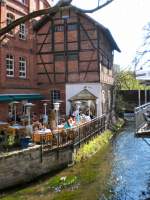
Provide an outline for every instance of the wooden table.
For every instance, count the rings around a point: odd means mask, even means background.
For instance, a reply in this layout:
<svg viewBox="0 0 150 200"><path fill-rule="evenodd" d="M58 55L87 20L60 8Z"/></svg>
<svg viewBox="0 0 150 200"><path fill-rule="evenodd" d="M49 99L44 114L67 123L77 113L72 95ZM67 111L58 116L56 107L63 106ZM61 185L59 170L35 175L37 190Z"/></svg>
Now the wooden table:
<svg viewBox="0 0 150 200"><path fill-rule="evenodd" d="M38 143L47 143L52 142L53 136L53 135L50 129L47 129L43 130L37 130L37 131L33 133L32 138L33 142Z"/></svg>
<svg viewBox="0 0 150 200"><path fill-rule="evenodd" d="M7 129L9 127L9 123L7 122L0 121L0 130Z"/></svg>
<svg viewBox="0 0 150 200"><path fill-rule="evenodd" d="M25 136L26 136L26 127L19 124L15 124L13 125L8 127L8 132L9 130L11 134L11 130L13 134L18 135L19 138Z"/></svg>

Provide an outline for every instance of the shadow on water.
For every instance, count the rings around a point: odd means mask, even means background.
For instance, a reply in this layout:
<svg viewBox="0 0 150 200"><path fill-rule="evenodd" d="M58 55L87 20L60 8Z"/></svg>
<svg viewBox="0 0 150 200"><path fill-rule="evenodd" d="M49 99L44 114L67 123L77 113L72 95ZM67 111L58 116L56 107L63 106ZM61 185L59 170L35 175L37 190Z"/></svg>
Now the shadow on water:
<svg viewBox="0 0 150 200"><path fill-rule="evenodd" d="M150 138L146 139L146 143L142 138L138 138L134 137L134 126L135 125L131 124L130 125L126 127L122 133L121 133L114 139L113 144L113 150L112 155L113 153L112 166L112 172L111 177L109 182L110 184L112 194L110 198L112 200L150 200Z"/></svg>

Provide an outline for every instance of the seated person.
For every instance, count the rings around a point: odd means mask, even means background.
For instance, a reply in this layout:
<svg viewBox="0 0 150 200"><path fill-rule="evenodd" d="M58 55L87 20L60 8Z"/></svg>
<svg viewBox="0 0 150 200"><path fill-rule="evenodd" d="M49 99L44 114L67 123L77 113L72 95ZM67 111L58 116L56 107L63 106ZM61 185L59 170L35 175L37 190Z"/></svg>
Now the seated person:
<svg viewBox="0 0 150 200"><path fill-rule="evenodd" d="M65 123L64 126L65 129L69 128L73 128L72 119L72 117L70 116L68 117L67 118Z"/></svg>
<svg viewBox="0 0 150 200"><path fill-rule="evenodd" d="M32 122L34 122L38 121L38 117L36 113L33 113L32 116Z"/></svg>
<svg viewBox="0 0 150 200"><path fill-rule="evenodd" d="M72 123L71 121L72 126L76 126L76 120L75 116L72 115L71 118L72 116Z"/></svg>

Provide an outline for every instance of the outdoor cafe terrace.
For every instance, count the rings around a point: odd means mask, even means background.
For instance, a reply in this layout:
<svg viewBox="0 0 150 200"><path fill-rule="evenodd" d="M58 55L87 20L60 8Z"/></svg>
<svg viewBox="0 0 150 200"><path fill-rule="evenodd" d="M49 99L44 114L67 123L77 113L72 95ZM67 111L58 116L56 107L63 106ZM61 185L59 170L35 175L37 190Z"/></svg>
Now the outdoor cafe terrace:
<svg viewBox="0 0 150 200"><path fill-rule="evenodd" d="M17 122L16 109L15 112L15 116L13 121L5 122L0 120L0 152L12 151L33 146L38 144L43 146L41 147L47 147L50 149L58 148L64 146L72 144L74 145L78 145L88 140L96 134L98 134L105 129L105 122L106 120L104 115L100 117L96 117L93 119L89 119L89 116L80 116L80 121L78 118L73 126L67 127L64 125L68 122L63 120L59 125L58 122L58 114L57 112L54 120L48 120L48 117L45 113L45 123L41 123L36 119L35 121L36 116L31 116L30 110L32 106L30 102L27 105L28 108L27 111L28 114L26 119L20 120L20 122ZM56 125L52 127L52 124Z"/></svg>

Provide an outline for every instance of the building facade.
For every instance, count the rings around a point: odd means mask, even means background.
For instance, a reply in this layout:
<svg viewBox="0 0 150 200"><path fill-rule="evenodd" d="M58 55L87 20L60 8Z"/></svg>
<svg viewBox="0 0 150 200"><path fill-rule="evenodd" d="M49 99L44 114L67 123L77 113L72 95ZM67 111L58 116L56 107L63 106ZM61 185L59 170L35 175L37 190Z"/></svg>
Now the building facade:
<svg viewBox="0 0 150 200"><path fill-rule="evenodd" d="M36 82L37 82L37 77L35 72L36 70L36 65L35 44L34 35L32 30L33 22L34 24L36 19L37 21L39 18L32 20L18 26L8 33L5 38L0 45L0 96L1 94L0 101L0 119L6 118L8 115L9 106L8 103L18 99L19 101L31 99L40 99L40 98ZM30 12L50 7L51 2L47 0L0 0L0 28L2 28L19 18L29 14ZM18 95L16 99L16 94ZM21 95L19 98L19 94ZM28 93L30 96L28 97Z"/></svg>
<svg viewBox="0 0 150 200"><path fill-rule="evenodd" d="M66 3L59 4L59 10L52 14L47 15L39 19L21 24L9 33L7 35L1 44L0 55L0 90L1 98L0 106L1 110L0 117L3 118L3 108L8 111L8 102L11 100L37 100L36 104L38 105L38 100L43 97L46 99L50 100L51 107L55 101L61 101L60 109L62 113L66 113L69 114L73 106L79 99L86 106L92 105L95 115L100 115L109 111L111 104L111 96L113 81L113 54L114 50L120 51L109 30L97 22L77 8L67 3L67 0ZM44 9L47 5L47 2L43 0L36 1L16 1L9 0L6 2L1 2L1 28L15 19L37 9L40 9L41 2ZM87 98L83 99L78 98L84 95L84 91ZM14 97L17 94L18 99Z"/></svg>

